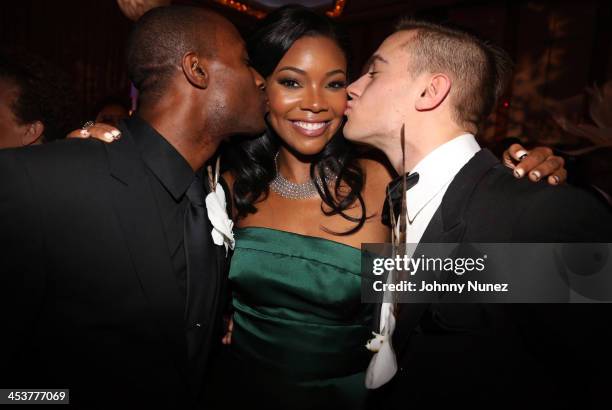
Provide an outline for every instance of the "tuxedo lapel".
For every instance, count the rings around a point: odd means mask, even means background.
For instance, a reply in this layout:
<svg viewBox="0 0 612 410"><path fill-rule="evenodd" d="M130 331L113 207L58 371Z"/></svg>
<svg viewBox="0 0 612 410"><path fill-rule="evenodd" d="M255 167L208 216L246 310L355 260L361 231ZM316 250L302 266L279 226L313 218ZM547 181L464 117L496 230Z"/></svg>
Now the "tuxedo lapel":
<svg viewBox="0 0 612 410"><path fill-rule="evenodd" d="M188 280L189 285L188 294L188 309L193 300L193 296L197 294L201 294L201 300L205 302L199 314L200 322L205 324L210 329L214 324L216 316L216 310L215 308L218 304L219 288L222 278L222 271L223 261L225 257L225 247L214 244L212 237L212 231L213 227L208 215L208 210L204 206L204 211L206 214L205 226L207 243L208 248L205 255L206 259L205 263L206 269L202 272L189 272L189 275L204 275L201 281L196 281ZM211 192L208 183L204 183L204 188L207 194ZM197 282L203 284L203 286L196 287Z"/></svg>
<svg viewBox="0 0 612 410"><path fill-rule="evenodd" d="M216 321L222 313L218 310L220 306L221 288L223 281L223 268L226 255L225 247L213 244L212 237L210 239L211 247L208 253L209 263L210 268L204 273L205 277L205 284L204 289L200 290L204 293L203 297L206 302L205 309L203 309L202 315L207 325L207 330L203 340L205 352L199 356L201 362L197 364L202 372L205 368L208 355L206 352L211 347L209 346L212 335L214 337ZM207 218L207 232L210 234L212 230L212 223Z"/></svg>
<svg viewBox="0 0 612 410"><path fill-rule="evenodd" d="M225 257L225 246L221 246L215 245L212 239L212 231L213 227L208 215L208 211L205 207L206 217L206 227L207 237L209 241L209 252L207 252L207 265L209 268L204 272L206 285L204 289L190 289L191 292L199 291L204 292L204 299L207 303L203 315L212 323L215 314L214 309L217 303L217 298L219 291L223 261ZM211 192L209 184L205 182L205 188L207 193Z"/></svg>
<svg viewBox="0 0 612 410"><path fill-rule="evenodd" d="M496 157L486 148L477 153L457 174L447 189L440 206L436 211L425 231L415 251L418 255L426 253L422 244L433 243L458 243L462 241L464 236L466 227L464 219L465 213L475 189L480 181L491 168L499 163ZM393 335L393 343L400 356L407 343L409 336L418 324L424 313L429 307L429 303L416 303L403 305L397 320L396 329Z"/></svg>
<svg viewBox="0 0 612 410"><path fill-rule="evenodd" d="M421 244L434 243L455 243L460 242L463 236L465 226L460 220L449 229L445 231L442 219L444 201L435 213L422 238L422 240L416 248L414 254L417 255L425 254L427 256L426 246ZM397 319L396 329L393 335L393 343L398 353L401 354L410 334L418 324L423 314L429 307L430 303L410 303L402 306Z"/></svg>
<svg viewBox="0 0 612 410"><path fill-rule="evenodd" d="M111 174L115 180L111 185L112 202L123 232L128 251L144 292L150 303L152 314L159 324L160 328L181 371L186 367L186 347L183 316L185 303L179 292L164 234L160 214L141 159L131 135L124 126L122 130L123 138L115 143L105 145Z"/></svg>
<svg viewBox="0 0 612 410"><path fill-rule="evenodd" d="M202 264L203 268L196 271L188 270L187 308L186 313L189 320L197 320L197 327L189 327L186 333L189 356L189 362L188 367L192 376L192 390L198 392L201 388L200 384L207 365L210 350L215 341L220 341L219 326L221 315L221 304L222 290L224 286L224 280L226 253L225 247L214 244L212 236L213 226L208 216L208 210L204 206L206 251L204 255L205 259ZM205 195L211 192L209 186L206 181L204 185Z"/></svg>

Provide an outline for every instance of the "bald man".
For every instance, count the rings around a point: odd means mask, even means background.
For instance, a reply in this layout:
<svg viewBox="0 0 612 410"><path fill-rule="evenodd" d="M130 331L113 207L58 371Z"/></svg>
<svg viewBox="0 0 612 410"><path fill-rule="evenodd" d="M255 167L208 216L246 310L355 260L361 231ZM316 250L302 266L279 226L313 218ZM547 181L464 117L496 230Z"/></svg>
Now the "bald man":
<svg viewBox="0 0 612 410"><path fill-rule="evenodd" d="M208 359L215 344L221 340L220 315L225 286L226 248L213 242L204 197L210 190L203 167L228 135L262 133L265 104L262 78L249 67L243 41L235 28L224 18L199 8L172 6L150 10L136 23L127 48L129 76L141 93L137 115L119 125L123 137L113 145L94 140L77 140L0 152L0 231L7 240L0 249L2 317L3 341L9 345L2 351L2 388L42 389L70 388L70 401L74 408L193 408L202 397Z"/></svg>

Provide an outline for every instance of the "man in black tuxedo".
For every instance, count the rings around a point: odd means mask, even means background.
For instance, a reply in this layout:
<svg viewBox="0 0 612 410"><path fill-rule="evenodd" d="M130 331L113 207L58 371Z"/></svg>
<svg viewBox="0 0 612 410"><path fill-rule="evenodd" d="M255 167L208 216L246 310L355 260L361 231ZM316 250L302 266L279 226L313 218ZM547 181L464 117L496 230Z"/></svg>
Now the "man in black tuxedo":
<svg viewBox="0 0 612 410"><path fill-rule="evenodd" d="M172 6L150 10L136 23L128 44L127 57L130 78L140 92L138 113L121 124L122 138L111 145L93 140L70 140L44 146L0 152L0 202L2 323L2 388L71 388L71 404L85 408L191 408L201 397L208 358L222 336L220 321L226 285L225 270L228 262L225 246L214 243L203 197L211 188L203 166L213 156L221 141L229 135L260 133L264 127L265 101L262 78L249 66L244 44L237 30L225 18L200 8Z"/></svg>
<svg viewBox="0 0 612 410"><path fill-rule="evenodd" d="M611 242L612 217L605 207L587 194L567 186L555 187L518 180L486 149L481 150L474 137L482 120L490 113L510 74L510 63L505 53L462 32L426 22L403 21L395 33L386 39L372 58L368 73L349 86L348 120L344 130L346 137L381 148L400 175L410 170L408 190L399 194L406 199L406 243ZM603 363L610 363L608 350L610 331L608 309L602 305L532 305L427 303L399 305L382 304L373 329L392 343L393 351L382 349L374 357L366 378L371 389L371 407L388 409L487 408L589 408L605 390ZM401 133L405 138L405 158L402 153Z"/></svg>

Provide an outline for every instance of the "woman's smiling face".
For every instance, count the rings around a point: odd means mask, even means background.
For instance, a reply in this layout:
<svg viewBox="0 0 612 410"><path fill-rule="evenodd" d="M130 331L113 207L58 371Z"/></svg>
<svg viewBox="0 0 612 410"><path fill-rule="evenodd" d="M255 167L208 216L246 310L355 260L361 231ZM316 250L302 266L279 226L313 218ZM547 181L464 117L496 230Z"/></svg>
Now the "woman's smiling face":
<svg viewBox="0 0 612 410"><path fill-rule="evenodd" d="M270 105L269 122L279 136L291 149L303 155L313 155L319 153L333 136L342 124L347 98L345 89L347 80L346 75L347 62L344 53L333 40L322 36L305 36L295 41L280 61L272 74L267 78L266 89Z"/></svg>

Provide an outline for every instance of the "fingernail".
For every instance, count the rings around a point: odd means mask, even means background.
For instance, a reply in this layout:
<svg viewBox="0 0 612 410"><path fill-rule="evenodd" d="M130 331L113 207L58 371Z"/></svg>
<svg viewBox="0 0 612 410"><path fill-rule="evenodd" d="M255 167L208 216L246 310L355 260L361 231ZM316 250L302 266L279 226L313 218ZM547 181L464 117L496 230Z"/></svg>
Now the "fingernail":
<svg viewBox="0 0 612 410"><path fill-rule="evenodd" d="M531 176L536 180L534 181L538 181L541 177L541 176L540 172L536 170L531 172Z"/></svg>
<svg viewBox="0 0 612 410"><path fill-rule="evenodd" d="M527 151L523 150L519 150L516 154L518 157L521 162L528 154Z"/></svg>
<svg viewBox="0 0 612 410"><path fill-rule="evenodd" d="M559 176L555 175L552 177L554 181L555 186L556 185L560 183L560 179Z"/></svg>
<svg viewBox="0 0 612 410"><path fill-rule="evenodd" d="M514 171L514 175L518 178L522 178L524 175L524 170L520 168L516 168Z"/></svg>
<svg viewBox="0 0 612 410"><path fill-rule="evenodd" d="M109 132L105 132L103 135L106 141L111 142L114 140L113 135Z"/></svg>
<svg viewBox="0 0 612 410"><path fill-rule="evenodd" d="M87 130L83 129L81 130L80 131L80 135L84 137L88 136L89 132Z"/></svg>
<svg viewBox="0 0 612 410"><path fill-rule="evenodd" d="M121 136L121 132L117 130L112 130L111 133L113 137L115 140L120 138Z"/></svg>

